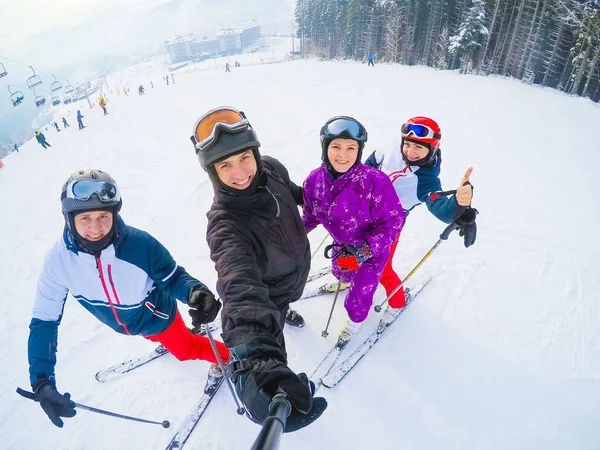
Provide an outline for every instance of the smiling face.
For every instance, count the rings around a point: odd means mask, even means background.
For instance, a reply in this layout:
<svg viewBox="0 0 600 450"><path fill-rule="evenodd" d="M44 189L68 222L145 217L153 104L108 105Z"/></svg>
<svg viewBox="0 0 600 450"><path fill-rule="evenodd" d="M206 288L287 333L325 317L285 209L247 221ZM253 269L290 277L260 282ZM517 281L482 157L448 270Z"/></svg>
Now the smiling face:
<svg viewBox="0 0 600 450"><path fill-rule="evenodd" d="M85 211L74 216L73 221L77 232L83 239L94 242L102 239L109 233L113 225L113 214L108 211Z"/></svg>
<svg viewBox="0 0 600 450"><path fill-rule="evenodd" d="M327 154L329 161L337 173L346 173L355 163L357 159L359 150L359 146L358 142L352 139L336 138L329 143Z"/></svg>
<svg viewBox="0 0 600 450"><path fill-rule="evenodd" d="M421 144L409 141L405 139L403 141L403 148L402 150L404 154L409 161L418 161L426 157L429 153L429 149L425 146Z"/></svg>
<svg viewBox="0 0 600 450"><path fill-rule="evenodd" d="M249 149L232 156L215 164L215 170L220 180L229 187L239 190L244 190L250 186L257 172L257 163L252 150Z"/></svg>

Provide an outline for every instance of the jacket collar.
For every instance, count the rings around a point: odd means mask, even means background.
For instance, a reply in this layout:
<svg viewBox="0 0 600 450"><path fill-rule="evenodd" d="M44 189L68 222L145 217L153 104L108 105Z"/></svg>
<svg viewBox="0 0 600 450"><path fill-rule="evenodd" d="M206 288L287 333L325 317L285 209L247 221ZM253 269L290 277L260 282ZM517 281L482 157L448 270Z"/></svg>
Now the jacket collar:
<svg viewBox="0 0 600 450"><path fill-rule="evenodd" d="M126 225L120 215L118 215L115 226L116 226L116 236L112 244L116 249L123 241L127 233L127 229ZM77 255L80 251L79 245L76 240L65 224L63 232L63 239L67 249L71 251Z"/></svg>

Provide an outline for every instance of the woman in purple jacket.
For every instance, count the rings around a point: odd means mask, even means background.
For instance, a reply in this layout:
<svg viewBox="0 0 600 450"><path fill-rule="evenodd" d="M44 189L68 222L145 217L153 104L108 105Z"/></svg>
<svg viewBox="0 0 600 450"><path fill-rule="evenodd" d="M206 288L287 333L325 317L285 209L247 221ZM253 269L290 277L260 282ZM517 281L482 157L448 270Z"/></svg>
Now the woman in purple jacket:
<svg viewBox="0 0 600 450"><path fill-rule="evenodd" d="M361 163L361 155L367 139L367 132L363 125L351 117L341 116L330 118L320 131L323 165L312 171L304 183L303 223L309 232L321 223L335 241L332 250L332 272L340 282L352 283L344 304L350 319L339 336L340 341L346 342L358 332L372 304L375 291L390 252L390 246L402 228L405 220L405 214L389 178L382 172Z"/></svg>

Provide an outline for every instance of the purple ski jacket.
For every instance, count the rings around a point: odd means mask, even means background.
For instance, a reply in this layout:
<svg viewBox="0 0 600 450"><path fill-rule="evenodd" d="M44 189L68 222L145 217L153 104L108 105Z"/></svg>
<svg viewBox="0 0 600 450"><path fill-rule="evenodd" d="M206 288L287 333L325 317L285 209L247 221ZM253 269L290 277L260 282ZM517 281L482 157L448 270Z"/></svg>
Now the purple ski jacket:
<svg viewBox="0 0 600 450"><path fill-rule="evenodd" d="M308 232L321 224L328 231L336 243L358 245L367 242L374 255L358 269L351 272L342 272L333 260L333 272L341 281L353 283L345 301L345 305L351 319L355 322L362 322L367 316L378 283L388 258L390 246L404 225L405 214L389 177L377 169L359 163L334 180L324 164L310 173L304 184L303 222Z"/></svg>

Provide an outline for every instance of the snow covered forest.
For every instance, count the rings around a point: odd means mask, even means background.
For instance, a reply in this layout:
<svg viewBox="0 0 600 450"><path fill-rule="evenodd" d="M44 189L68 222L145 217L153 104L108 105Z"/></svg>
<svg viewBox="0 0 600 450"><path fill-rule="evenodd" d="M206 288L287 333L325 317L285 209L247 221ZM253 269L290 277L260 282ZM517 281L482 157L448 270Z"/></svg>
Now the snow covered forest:
<svg viewBox="0 0 600 450"><path fill-rule="evenodd" d="M437 68L484 75L496 74L516 78L526 82L554 88L571 94L589 98L596 102L600 101L600 2L592 0L298 0L295 11L303 52L329 59L346 59L365 60L371 52L376 62L390 62L411 65L425 65Z"/></svg>

